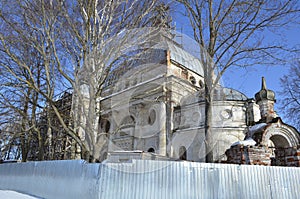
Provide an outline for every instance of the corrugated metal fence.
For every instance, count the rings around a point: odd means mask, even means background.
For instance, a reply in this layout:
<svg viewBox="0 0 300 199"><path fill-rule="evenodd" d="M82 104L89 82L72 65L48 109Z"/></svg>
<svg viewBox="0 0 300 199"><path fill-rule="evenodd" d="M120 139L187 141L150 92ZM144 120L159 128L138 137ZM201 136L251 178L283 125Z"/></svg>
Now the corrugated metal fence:
<svg viewBox="0 0 300 199"><path fill-rule="evenodd" d="M186 162L158 161L144 160L135 160L131 163L117 163L95 164L88 164L82 161L64 161L11 164L0 165L0 189L9 189L31 194L44 198L64 198L130 199L139 198L154 199L193 199L226 198L230 199L241 198L274 198L283 199L300 198L300 169L291 167L277 167L219 164L213 164Z"/></svg>
<svg viewBox="0 0 300 199"><path fill-rule="evenodd" d="M103 179L101 187L101 198L117 198L121 199L142 198L161 198L180 199L185 198L202 199L228 198L232 199L237 198L276 198L280 199L285 198L300 198L300 168L255 166L243 165L210 164L186 162L170 162L148 161L137 161L132 165L118 164L107 164L105 169L103 169Z"/></svg>

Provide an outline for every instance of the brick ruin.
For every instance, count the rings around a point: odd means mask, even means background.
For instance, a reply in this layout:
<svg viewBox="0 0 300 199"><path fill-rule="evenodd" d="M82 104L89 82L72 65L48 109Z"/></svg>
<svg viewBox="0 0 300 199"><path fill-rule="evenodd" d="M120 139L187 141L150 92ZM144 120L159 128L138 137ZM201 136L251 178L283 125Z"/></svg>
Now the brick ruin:
<svg viewBox="0 0 300 199"><path fill-rule="evenodd" d="M275 158L271 159L271 165L274 166L290 166L299 167L300 165L300 145L296 146L298 147L280 148L279 148L274 151L275 153Z"/></svg>
<svg viewBox="0 0 300 199"><path fill-rule="evenodd" d="M226 163L237 164L257 165L261 165L270 166L271 164L272 149L271 149L267 147L257 146L252 146L236 145L234 146L233 146L225 152L227 159Z"/></svg>
<svg viewBox="0 0 300 199"><path fill-rule="evenodd" d="M238 164L259 165L272 166L292 166L299 167L300 163L300 136L298 131L293 127L284 123L274 110L275 94L273 91L266 88L266 83L264 78L262 78L262 88L255 96L256 103L260 106L261 119L254 125L249 128L243 141L233 144L225 153L227 157L227 161L224 161L225 163Z"/></svg>
<svg viewBox="0 0 300 199"><path fill-rule="evenodd" d="M228 149L225 153L227 157L227 161L222 162L224 163L235 164L253 165L276 166L283 166L300 167L300 145L294 147L282 148L270 148L266 146L252 146L236 145Z"/></svg>

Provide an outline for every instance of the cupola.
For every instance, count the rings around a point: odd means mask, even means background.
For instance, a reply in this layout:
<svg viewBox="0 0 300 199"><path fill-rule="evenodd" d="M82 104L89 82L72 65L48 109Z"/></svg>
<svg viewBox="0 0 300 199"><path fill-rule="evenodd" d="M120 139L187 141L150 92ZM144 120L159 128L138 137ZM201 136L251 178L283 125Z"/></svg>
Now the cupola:
<svg viewBox="0 0 300 199"><path fill-rule="evenodd" d="M270 90L268 90L266 86L266 82L264 77L262 77L262 85L261 90L257 93L255 95L256 102L259 106L261 118L260 122L265 122L267 123L272 121L273 119L278 117L275 111L274 110L274 103L276 102L275 98L275 94L274 91Z"/></svg>
<svg viewBox="0 0 300 199"><path fill-rule="evenodd" d="M264 77L262 77L262 85L261 90L257 93L255 95L256 102L262 101L265 100L270 100L276 102L275 98L275 94L274 91L270 90L268 90L266 86L266 82Z"/></svg>

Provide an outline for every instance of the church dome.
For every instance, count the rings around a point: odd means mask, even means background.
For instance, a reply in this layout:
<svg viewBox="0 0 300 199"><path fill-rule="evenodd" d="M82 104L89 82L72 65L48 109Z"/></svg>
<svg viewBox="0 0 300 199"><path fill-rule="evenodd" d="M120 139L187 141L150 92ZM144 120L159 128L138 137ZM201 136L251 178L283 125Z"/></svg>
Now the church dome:
<svg viewBox="0 0 300 199"><path fill-rule="evenodd" d="M214 92L214 100L219 101L244 101L248 99L244 94L234 89L222 87L218 87L220 88L216 88Z"/></svg>
<svg viewBox="0 0 300 199"><path fill-rule="evenodd" d="M255 95L256 102L264 100L268 100L275 101L275 95L274 91L270 90L268 90L266 86L266 82L264 77L262 77L262 85L261 90L257 93Z"/></svg>
<svg viewBox="0 0 300 199"><path fill-rule="evenodd" d="M248 100L247 96L240 92L236 90L229 88L222 87L218 87L214 89L213 100L216 101L246 101ZM186 104L191 104L201 102L205 101L204 100L204 91L202 90L184 97L182 103L188 105Z"/></svg>

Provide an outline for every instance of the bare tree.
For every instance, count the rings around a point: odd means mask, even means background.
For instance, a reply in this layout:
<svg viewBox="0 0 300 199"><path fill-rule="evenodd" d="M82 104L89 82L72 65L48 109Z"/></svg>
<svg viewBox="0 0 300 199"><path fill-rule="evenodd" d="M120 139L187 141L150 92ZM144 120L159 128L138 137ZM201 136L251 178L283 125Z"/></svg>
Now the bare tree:
<svg viewBox="0 0 300 199"><path fill-rule="evenodd" d="M53 24L50 20L46 22L45 15L53 20L56 13L45 13L45 8L41 2L33 1L1 1L2 7L0 14L2 30L0 34L1 70L4 72L1 84L7 89L2 94L2 104L11 109L19 116L15 119L21 121L21 135L15 134L21 138L22 160L26 161L29 155L34 159L42 160L44 157L44 141L41 132L37 125L37 115L41 110L42 107L46 107L53 99L56 78L55 69L56 63L52 61L51 56L52 51L49 47L49 43L47 39L48 34L53 34L55 30ZM37 147L31 147L35 140ZM38 151L33 151L35 149Z"/></svg>
<svg viewBox="0 0 300 199"><path fill-rule="evenodd" d="M27 89L35 93L40 97L36 100L42 99L42 103L48 116L47 143L53 143L51 119L54 114L64 132L74 140L78 147L78 157L96 161L105 142L104 133L98 133L98 122L101 108L99 101L103 86L109 73L111 72L122 57L126 56L126 52L135 52L135 46L142 45L156 28L152 28L142 31L136 28L150 27L162 23L162 21L153 21L155 14L154 10L162 3L158 0L152 1L145 1L133 0L127 1L119 0L115 1L81 0L74 1L20 0L9 1L3 0L1 4L0 17L1 21L0 42L0 49L2 61L0 67ZM71 125L66 121L56 102L54 96L58 91L69 87L73 89L72 115L73 124ZM35 50L40 59L40 67L43 72L41 82L35 78L35 67L24 60L29 56L36 56L21 53L29 50L18 48L19 42ZM20 69L27 74L26 78L17 74ZM31 100L34 95L30 95L29 101L31 106L36 103Z"/></svg>
<svg viewBox="0 0 300 199"><path fill-rule="evenodd" d="M89 1L93 6L85 2L78 1L80 10L76 10L81 14L81 18L74 18L74 13L68 13L65 17L69 25L72 37L76 42L75 48L81 51L74 51L74 46L69 47L68 42L63 42L69 53L74 59L77 73L75 74L73 83L74 93L74 117L79 116L82 118L75 118L75 129L78 129L81 136L85 138L85 143L90 152L91 161L95 161L99 156L106 141L106 133L97 133L101 108L99 99L101 95L104 83L105 83L109 73L116 68L119 63L126 57L127 61L135 59L139 54L137 47L144 44L151 39L150 36L155 33L156 29L160 27L159 24L163 24L163 20L153 20L155 14L154 10L159 6L158 1L130 1L126 2L122 1ZM77 26L83 20L82 29L80 32ZM150 28L145 28L153 25L157 26ZM82 114L75 114L79 112Z"/></svg>
<svg viewBox="0 0 300 199"><path fill-rule="evenodd" d="M291 67L288 75L284 75L281 79L281 82L282 90L279 94L283 97L280 101L280 109L284 112L285 116L289 121L289 123L294 124L299 131L300 127L300 123L299 119L300 115L300 69L300 64L298 61L298 64Z"/></svg>
<svg viewBox="0 0 300 199"><path fill-rule="evenodd" d="M17 43L10 46L15 52L22 53L22 61L28 65L32 73L32 76L25 70L15 65L13 61L9 59L0 62L3 67L2 70L0 86L1 86L0 100L2 117L1 118L1 125L6 129L14 129L15 133L12 137L12 142L15 142L16 138L20 139L22 154L22 160L26 161L29 153L31 153L30 146L36 140L38 153L32 152L39 155L36 159L43 160L43 150L44 146L40 130L37 126L37 113L40 111L42 99L38 92L25 84L21 79L31 83L33 79L36 83L36 87L43 90L43 71L40 65L41 61L37 53L34 53L34 49L22 43ZM11 128L13 124L14 128ZM15 77L16 74L18 78Z"/></svg>
<svg viewBox="0 0 300 199"><path fill-rule="evenodd" d="M259 0L242 1L230 0L177 0L184 6L194 34L194 38L201 48L201 52L199 56L204 66L205 92L205 116L205 126L207 162L213 162L216 157L213 157L212 148L213 148L212 115L213 89L214 90L222 76L229 67L244 67L256 65L266 65L284 63L289 54L295 51L286 47L282 41L274 41L268 42L265 37L268 37L267 31L270 31L269 35L279 31L279 29L292 24L294 19L298 19L299 5L298 1L292 0L269 1Z"/></svg>

